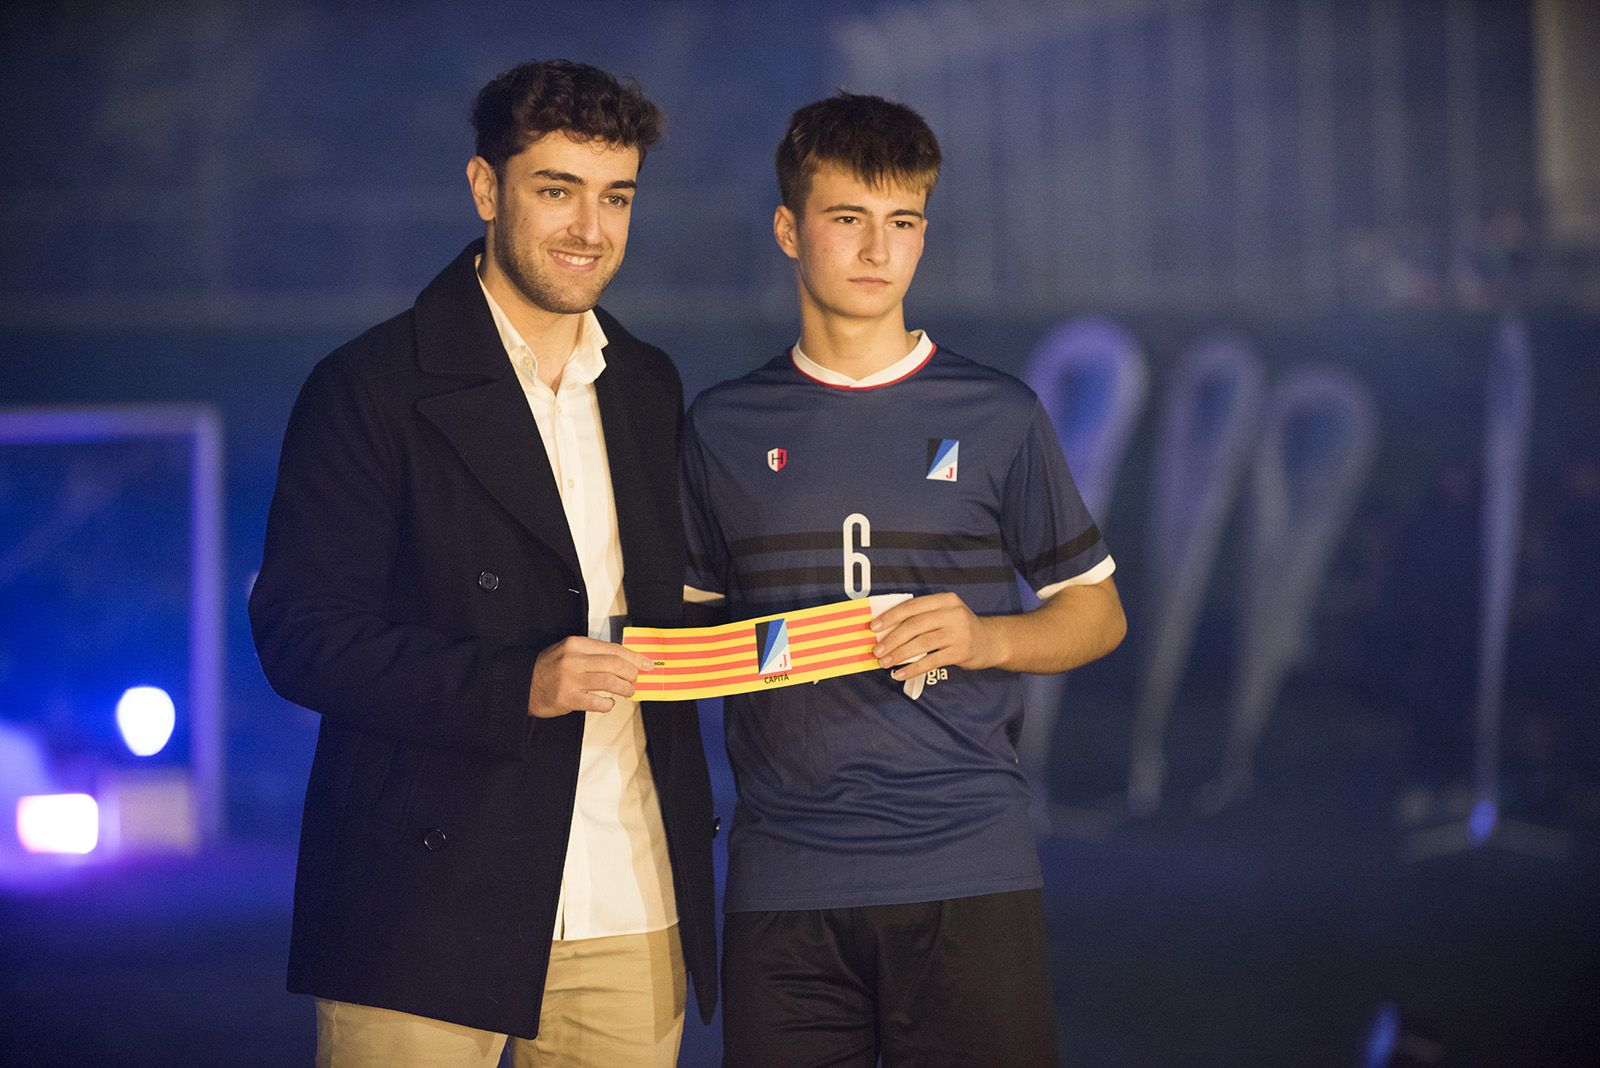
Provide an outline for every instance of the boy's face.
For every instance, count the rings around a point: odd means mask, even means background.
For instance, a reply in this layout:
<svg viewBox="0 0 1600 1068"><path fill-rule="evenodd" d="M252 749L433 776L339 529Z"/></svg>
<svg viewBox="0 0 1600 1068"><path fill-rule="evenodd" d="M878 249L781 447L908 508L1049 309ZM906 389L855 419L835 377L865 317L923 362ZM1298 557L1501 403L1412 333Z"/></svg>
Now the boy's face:
<svg viewBox="0 0 1600 1068"><path fill-rule="evenodd" d="M926 192L895 185L874 187L847 169L828 164L814 174L800 215L780 205L774 217L775 238L785 254L796 261L802 306L834 318L872 321L898 311L916 270L924 245Z"/></svg>

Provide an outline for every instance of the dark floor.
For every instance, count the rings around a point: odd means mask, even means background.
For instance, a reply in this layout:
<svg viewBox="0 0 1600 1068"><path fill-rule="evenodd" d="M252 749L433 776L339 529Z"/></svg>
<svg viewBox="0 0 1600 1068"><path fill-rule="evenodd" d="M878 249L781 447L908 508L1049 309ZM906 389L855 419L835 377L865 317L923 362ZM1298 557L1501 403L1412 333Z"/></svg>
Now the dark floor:
<svg viewBox="0 0 1600 1068"><path fill-rule="evenodd" d="M1304 722L1295 746L1264 754L1263 778L1252 799L1211 820L1175 813L1092 841L1056 838L1042 842L1065 1063L1116 1066L1361 1066L1377 1012L1388 1003L1399 1013L1399 1064L1543 1066L1600 1064L1600 871L1593 829L1579 820L1565 859L1535 859L1496 844L1417 863L1402 859L1403 838L1390 817L1393 786L1344 729ZM89 867L49 883L12 879L0 900L0 1065L301 1065L312 1058L310 1003L282 992L294 850L280 841L232 843L201 856ZM715 1030L691 1021L684 1040L683 1065L715 1065L720 1044Z"/></svg>

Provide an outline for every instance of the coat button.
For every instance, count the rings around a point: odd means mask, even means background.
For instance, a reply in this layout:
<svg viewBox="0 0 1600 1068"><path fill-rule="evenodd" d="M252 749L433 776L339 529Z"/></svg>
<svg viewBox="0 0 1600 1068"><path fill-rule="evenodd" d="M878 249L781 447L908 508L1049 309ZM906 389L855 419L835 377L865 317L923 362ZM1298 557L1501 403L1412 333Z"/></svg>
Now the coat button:
<svg viewBox="0 0 1600 1068"><path fill-rule="evenodd" d="M712 823L712 837L715 838L720 831L722 824L720 817L714 817Z"/></svg>
<svg viewBox="0 0 1600 1068"><path fill-rule="evenodd" d="M421 842L428 851L436 851L443 848L446 842L446 835L441 829L435 828L426 832Z"/></svg>
<svg viewBox="0 0 1600 1068"><path fill-rule="evenodd" d="M500 579L498 575L490 571L484 570L478 577L478 584L484 591L492 591L498 588L500 583Z"/></svg>

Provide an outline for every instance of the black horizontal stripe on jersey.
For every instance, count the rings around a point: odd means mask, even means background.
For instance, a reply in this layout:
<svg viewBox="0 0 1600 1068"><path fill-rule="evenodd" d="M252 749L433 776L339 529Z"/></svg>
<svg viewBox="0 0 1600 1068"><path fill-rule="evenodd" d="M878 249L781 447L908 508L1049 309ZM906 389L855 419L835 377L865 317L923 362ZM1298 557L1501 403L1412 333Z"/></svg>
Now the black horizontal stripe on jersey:
<svg viewBox="0 0 1600 1068"><path fill-rule="evenodd" d="M1097 525L1091 525L1088 529L1078 536L1043 553L1025 562L1021 570L1026 574L1034 574L1041 570L1072 559L1092 547L1102 539Z"/></svg>
<svg viewBox="0 0 1600 1068"><path fill-rule="evenodd" d="M870 536L870 543L857 546L863 549L909 549L943 551L993 550L1001 548L1002 542L999 533L976 535L883 530L874 529ZM802 532L766 535L735 540L729 546L730 553L736 558L760 553L819 549L828 550L839 549L843 532L837 529L829 532Z"/></svg>
<svg viewBox="0 0 1600 1068"><path fill-rule="evenodd" d="M872 579L874 587L915 586L943 588L956 585L988 583L1007 583L1013 581L1013 570L1008 566L968 567L932 567L876 563L872 564ZM829 566L782 568L739 572L738 583L744 589L759 589L790 586L838 588L841 581L841 568L836 564Z"/></svg>

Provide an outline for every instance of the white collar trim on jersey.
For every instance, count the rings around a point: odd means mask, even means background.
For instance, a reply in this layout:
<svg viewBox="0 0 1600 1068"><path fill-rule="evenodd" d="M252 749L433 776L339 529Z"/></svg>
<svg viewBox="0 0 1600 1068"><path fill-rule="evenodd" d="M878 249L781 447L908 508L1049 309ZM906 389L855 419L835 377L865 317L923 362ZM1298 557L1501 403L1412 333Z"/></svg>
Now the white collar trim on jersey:
<svg viewBox="0 0 1600 1068"><path fill-rule="evenodd" d="M840 372L826 368L805 355L798 340L791 349L791 357L794 365L803 374L826 385L850 389L868 389L890 384L908 376L920 368L934 352L934 344L924 331L913 331L918 340L908 354L882 370L858 379L854 379Z"/></svg>

